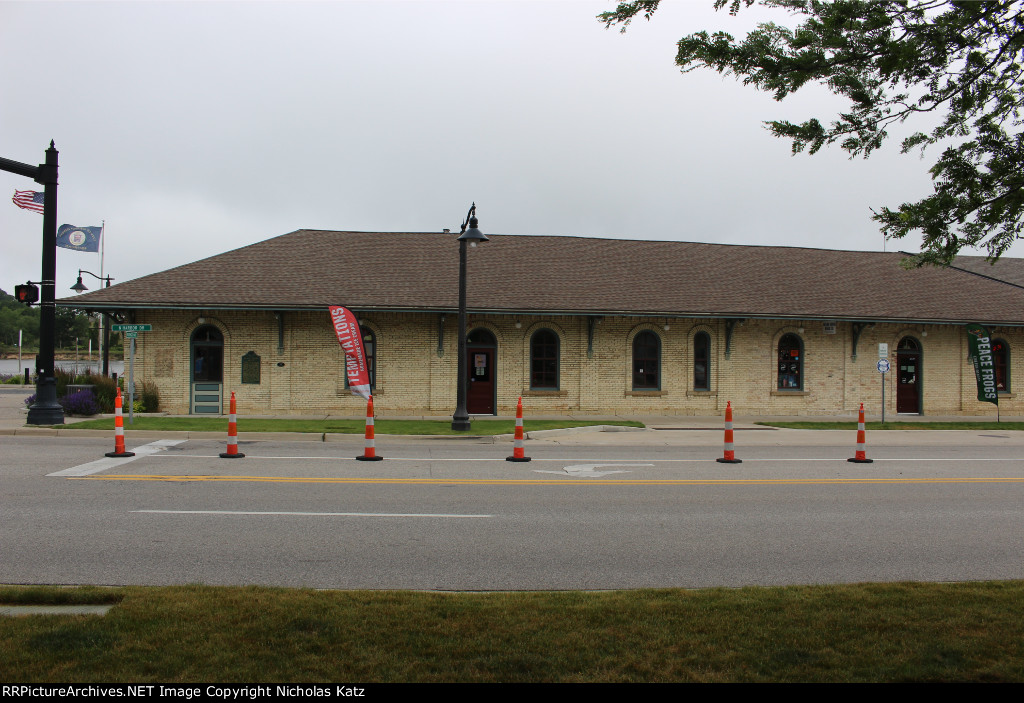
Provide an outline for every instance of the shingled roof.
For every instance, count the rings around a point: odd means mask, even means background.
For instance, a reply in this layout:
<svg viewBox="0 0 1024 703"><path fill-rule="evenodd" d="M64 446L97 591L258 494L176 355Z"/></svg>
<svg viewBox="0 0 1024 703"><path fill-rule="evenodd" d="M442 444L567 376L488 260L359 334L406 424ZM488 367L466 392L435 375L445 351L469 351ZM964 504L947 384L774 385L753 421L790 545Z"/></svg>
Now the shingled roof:
<svg viewBox="0 0 1024 703"><path fill-rule="evenodd" d="M614 314L713 317L744 317L957 323L973 321L991 324L1024 325L1024 289L956 268L902 269L900 253L842 251L808 248L603 239L553 236L490 235L490 241L468 251L468 308L477 312L559 314ZM343 304L356 310L453 311L457 308L458 250L455 233L382 233L301 230L178 267L63 300L58 304L92 310L127 309L234 309L303 310Z"/></svg>
<svg viewBox="0 0 1024 703"><path fill-rule="evenodd" d="M983 256L957 256L952 262L951 266L980 275L1010 283L1024 288L1024 259L1019 258L1001 257L994 263L990 262L988 258Z"/></svg>

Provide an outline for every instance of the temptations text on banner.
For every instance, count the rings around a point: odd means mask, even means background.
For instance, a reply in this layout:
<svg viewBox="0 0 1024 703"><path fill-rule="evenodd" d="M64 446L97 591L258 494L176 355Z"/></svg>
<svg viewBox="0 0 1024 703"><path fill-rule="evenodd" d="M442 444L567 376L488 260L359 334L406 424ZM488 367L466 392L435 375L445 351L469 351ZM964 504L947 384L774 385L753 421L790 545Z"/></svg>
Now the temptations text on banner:
<svg viewBox="0 0 1024 703"><path fill-rule="evenodd" d="M370 383L366 357L361 334L357 319L351 311L342 306L329 306L333 326L339 342L345 353L346 365L346 374L349 386L353 394L369 399L370 395Z"/></svg>

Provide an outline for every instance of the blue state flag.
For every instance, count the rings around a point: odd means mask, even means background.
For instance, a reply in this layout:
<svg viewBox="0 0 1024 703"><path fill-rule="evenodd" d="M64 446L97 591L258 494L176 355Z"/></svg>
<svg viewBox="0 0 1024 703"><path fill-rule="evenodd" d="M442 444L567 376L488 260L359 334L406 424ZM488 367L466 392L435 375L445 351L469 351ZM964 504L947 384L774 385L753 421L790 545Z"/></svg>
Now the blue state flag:
<svg viewBox="0 0 1024 703"><path fill-rule="evenodd" d="M58 228L56 246L79 251L92 252L98 252L102 230L100 226L86 227L81 227L65 224Z"/></svg>

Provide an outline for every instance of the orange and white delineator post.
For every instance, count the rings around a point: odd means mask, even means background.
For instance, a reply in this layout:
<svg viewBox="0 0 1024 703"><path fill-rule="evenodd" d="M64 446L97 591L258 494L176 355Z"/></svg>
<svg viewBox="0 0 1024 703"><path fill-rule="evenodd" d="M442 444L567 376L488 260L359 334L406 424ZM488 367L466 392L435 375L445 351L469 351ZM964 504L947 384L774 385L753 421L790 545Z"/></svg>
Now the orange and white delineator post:
<svg viewBox="0 0 1024 703"><path fill-rule="evenodd" d="M125 447L121 389L117 388L115 400L115 448L113 452L104 453L108 457L130 457L135 456L135 452L126 452Z"/></svg>
<svg viewBox="0 0 1024 703"><path fill-rule="evenodd" d="M859 411L857 439L857 449L854 458L848 459L848 462L859 463L873 463L873 460L867 458L865 448L866 442L865 415L863 403L861 403Z"/></svg>
<svg viewBox="0 0 1024 703"><path fill-rule="evenodd" d="M366 415L365 438L365 443L364 454L355 458L362 461L376 461L384 459L380 456L377 456L375 451L374 428L374 412L372 394L368 399Z"/></svg>
<svg viewBox="0 0 1024 703"><path fill-rule="evenodd" d="M523 411L521 396L518 400L517 407L514 440L514 448L512 456L506 457L506 461L517 462L529 462L532 458L525 456L524 444Z"/></svg>
<svg viewBox="0 0 1024 703"><path fill-rule="evenodd" d="M731 404L729 400L725 413L724 456L715 460L720 463L742 463L742 461L735 458L733 430L733 418Z"/></svg>
<svg viewBox="0 0 1024 703"><path fill-rule="evenodd" d="M244 458L246 454L238 452L237 441L237 417L235 392L231 392L228 429L227 451L218 455L222 458Z"/></svg>

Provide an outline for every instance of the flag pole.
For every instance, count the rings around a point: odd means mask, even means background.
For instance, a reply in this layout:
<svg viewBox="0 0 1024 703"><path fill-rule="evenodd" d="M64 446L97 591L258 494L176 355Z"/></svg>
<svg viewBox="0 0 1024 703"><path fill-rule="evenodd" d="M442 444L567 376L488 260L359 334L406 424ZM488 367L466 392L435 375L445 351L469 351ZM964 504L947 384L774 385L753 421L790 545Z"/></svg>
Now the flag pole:
<svg viewBox="0 0 1024 703"><path fill-rule="evenodd" d="M103 282L104 270L105 240L105 220L101 220L100 248L100 281ZM100 348L99 353L100 359L105 360L104 351L105 347L104 342L104 333L106 325L106 316L100 313L100 323L98 339ZM105 378L108 374L108 370L107 365L101 362L101 373Z"/></svg>

